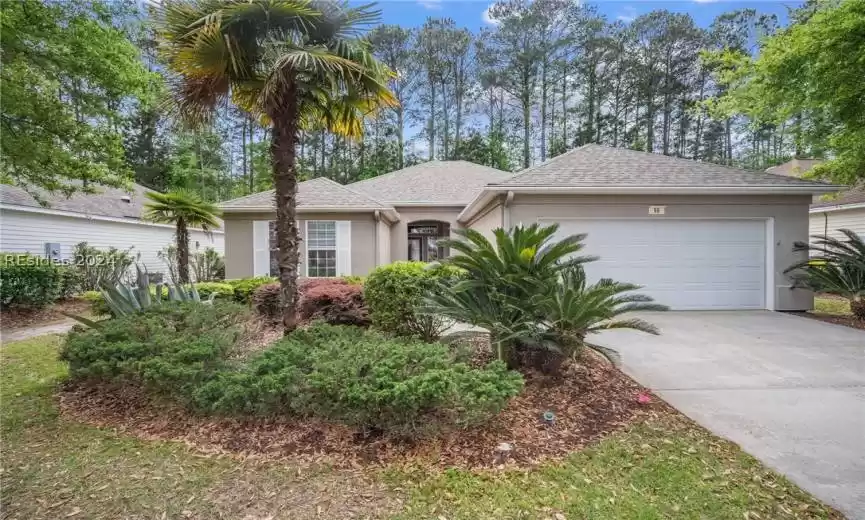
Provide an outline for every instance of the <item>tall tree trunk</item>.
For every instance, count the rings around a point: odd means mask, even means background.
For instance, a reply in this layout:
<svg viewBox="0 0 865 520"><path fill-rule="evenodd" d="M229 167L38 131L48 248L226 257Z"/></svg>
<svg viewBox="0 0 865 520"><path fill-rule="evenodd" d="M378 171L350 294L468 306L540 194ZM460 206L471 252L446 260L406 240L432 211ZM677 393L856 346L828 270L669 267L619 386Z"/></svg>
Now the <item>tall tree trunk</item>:
<svg viewBox="0 0 865 520"><path fill-rule="evenodd" d="M431 99L429 125L429 160L431 161L435 159L435 117L436 93L435 84L432 80L430 84L431 88Z"/></svg>
<svg viewBox="0 0 865 520"><path fill-rule="evenodd" d="M568 117L567 110L567 65L563 66L562 79L562 132L563 150L566 151L570 148L568 141L567 128L567 121Z"/></svg>
<svg viewBox="0 0 865 520"><path fill-rule="evenodd" d="M187 284L190 282L189 275L189 235L187 226L184 218L178 218L176 226L176 238L177 258L178 274L180 279L180 283Z"/></svg>
<svg viewBox="0 0 865 520"><path fill-rule="evenodd" d="M547 78L548 60L544 59L542 66L541 89L541 118L540 125L541 131L540 154L541 155L540 159L542 162L546 160L547 150L547 111L548 83Z"/></svg>
<svg viewBox="0 0 865 520"><path fill-rule="evenodd" d="M270 115L273 122L270 149L273 161L273 179L275 190L277 240L279 253L279 273L284 333L288 334L296 328L297 281L299 258L299 239L296 219L297 189L296 154L298 106L294 88L289 88L285 95L283 105L274 108Z"/></svg>
<svg viewBox="0 0 865 520"><path fill-rule="evenodd" d="M732 165L732 150L731 127L731 122L730 118L725 118L725 154L726 156L725 161L727 165Z"/></svg>
<svg viewBox="0 0 865 520"><path fill-rule="evenodd" d="M249 136L249 160L248 171L249 175L248 179L249 185L249 193L253 193L255 190L255 177L253 156L254 150L254 122L250 119L248 128Z"/></svg>
<svg viewBox="0 0 865 520"><path fill-rule="evenodd" d="M404 167L404 110L401 103L396 109L397 119L397 128L398 150L398 163L399 169L405 168Z"/></svg>
<svg viewBox="0 0 865 520"><path fill-rule="evenodd" d="M523 167L528 168L531 162L530 145L530 93L526 81L526 85L522 93L523 131Z"/></svg>

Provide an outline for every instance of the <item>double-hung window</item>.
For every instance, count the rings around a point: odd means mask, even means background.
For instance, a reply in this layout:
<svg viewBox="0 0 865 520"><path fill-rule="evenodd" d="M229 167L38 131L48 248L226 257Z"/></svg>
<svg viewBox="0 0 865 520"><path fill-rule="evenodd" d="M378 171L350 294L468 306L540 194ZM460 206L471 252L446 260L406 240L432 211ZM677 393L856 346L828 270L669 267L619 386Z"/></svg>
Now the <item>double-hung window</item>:
<svg viewBox="0 0 865 520"><path fill-rule="evenodd" d="M307 277L337 277L337 234L335 221L307 221L306 225L307 263Z"/></svg>

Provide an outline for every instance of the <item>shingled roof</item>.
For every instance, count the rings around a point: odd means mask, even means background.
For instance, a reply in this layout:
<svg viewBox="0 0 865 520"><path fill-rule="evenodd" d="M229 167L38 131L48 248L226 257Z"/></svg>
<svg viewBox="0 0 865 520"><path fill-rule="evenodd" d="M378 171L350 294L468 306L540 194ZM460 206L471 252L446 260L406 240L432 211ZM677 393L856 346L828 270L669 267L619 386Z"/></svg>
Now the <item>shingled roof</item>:
<svg viewBox="0 0 865 520"><path fill-rule="evenodd" d="M322 177L298 183L298 189L297 206L299 210L322 209L392 210L393 208L355 190L346 187L332 180ZM269 190L219 203L220 207L227 212L246 210L258 210L265 211L274 209L275 205L274 190Z"/></svg>
<svg viewBox="0 0 865 520"><path fill-rule="evenodd" d="M797 186L832 187L828 184L780 175L752 171L657 154L592 144L587 144L527 169L508 179L492 185L500 187L572 187L595 186L645 187L720 187Z"/></svg>
<svg viewBox="0 0 865 520"><path fill-rule="evenodd" d="M37 194L48 206L41 205L35 197L20 187L8 185L0 185L0 202L7 205L49 209L76 213L92 216L100 216L141 220L144 215L144 207L147 201L145 195L149 190L143 186L133 183L129 190L99 186L94 188L96 193L89 194L78 192L67 198L63 193L51 193L36 189ZM123 197L129 197L129 202L124 201Z"/></svg>
<svg viewBox="0 0 865 520"><path fill-rule="evenodd" d="M349 184L348 187L395 206L402 204L452 204L456 206L467 204L485 185L504 181L511 177L512 173L458 159L457 161L431 161L411 166L369 179Z"/></svg>

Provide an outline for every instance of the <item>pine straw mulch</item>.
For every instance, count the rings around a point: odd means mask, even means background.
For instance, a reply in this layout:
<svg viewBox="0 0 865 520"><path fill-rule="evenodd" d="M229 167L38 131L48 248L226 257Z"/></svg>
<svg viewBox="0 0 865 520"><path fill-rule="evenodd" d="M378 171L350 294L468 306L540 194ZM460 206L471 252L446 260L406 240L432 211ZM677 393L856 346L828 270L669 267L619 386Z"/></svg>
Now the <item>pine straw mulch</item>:
<svg viewBox="0 0 865 520"><path fill-rule="evenodd" d="M61 313L61 311L77 315L85 315L89 313L91 305L88 301L76 298L59 301L42 309L14 307L0 309L0 329L7 332L11 332L19 329L51 324L52 323L70 320L70 318Z"/></svg>
<svg viewBox="0 0 865 520"><path fill-rule="evenodd" d="M637 403L637 395L645 390L613 366L592 356L586 356L582 363L569 366L561 380L535 374L528 374L523 392L511 400L506 409L483 427L457 431L416 442L408 442L382 438L365 438L355 429L318 420L285 418L237 419L194 416L179 407L152 402L137 388L76 387L68 386L60 391L59 400L61 411L68 418L148 439L179 440L202 452L272 459L291 458L296 462L321 463L342 467L416 462L443 467L483 468L498 465L496 449L501 442L514 446L506 466L530 467L547 460L559 459L628 424L645 411L666 412L666 406L656 397L647 405ZM545 425L540 418L545 411L552 411L556 417L554 425Z"/></svg>
<svg viewBox="0 0 865 520"><path fill-rule="evenodd" d="M833 324L840 325L862 330L865 330L865 320L860 319L852 315L848 316L822 313L811 311L805 312L788 312L790 314Z"/></svg>

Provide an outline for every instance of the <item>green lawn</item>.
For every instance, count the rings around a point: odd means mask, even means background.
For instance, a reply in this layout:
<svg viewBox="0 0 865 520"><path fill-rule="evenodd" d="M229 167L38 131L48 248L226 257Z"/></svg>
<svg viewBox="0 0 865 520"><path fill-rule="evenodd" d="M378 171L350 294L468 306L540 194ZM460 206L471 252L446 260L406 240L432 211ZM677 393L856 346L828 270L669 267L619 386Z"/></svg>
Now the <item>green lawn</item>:
<svg viewBox="0 0 865 520"><path fill-rule="evenodd" d="M842 316L851 316L852 314L849 301L840 298L824 297L815 297L814 302L814 312L818 313Z"/></svg>
<svg viewBox="0 0 865 520"><path fill-rule="evenodd" d="M664 417L638 425L564 461L529 471L435 471L417 468L346 470L273 461L267 462L198 453L179 443L139 440L109 431L73 423L57 415L53 394L56 383L64 377L65 367L56 360L57 336L48 336L2 346L2 509L6 518L44 519L55 518L107 519L122 518L387 518L408 519L541 518L644 519L667 518L756 519L837 517L829 510L734 447L681 419Z"/></svg>

